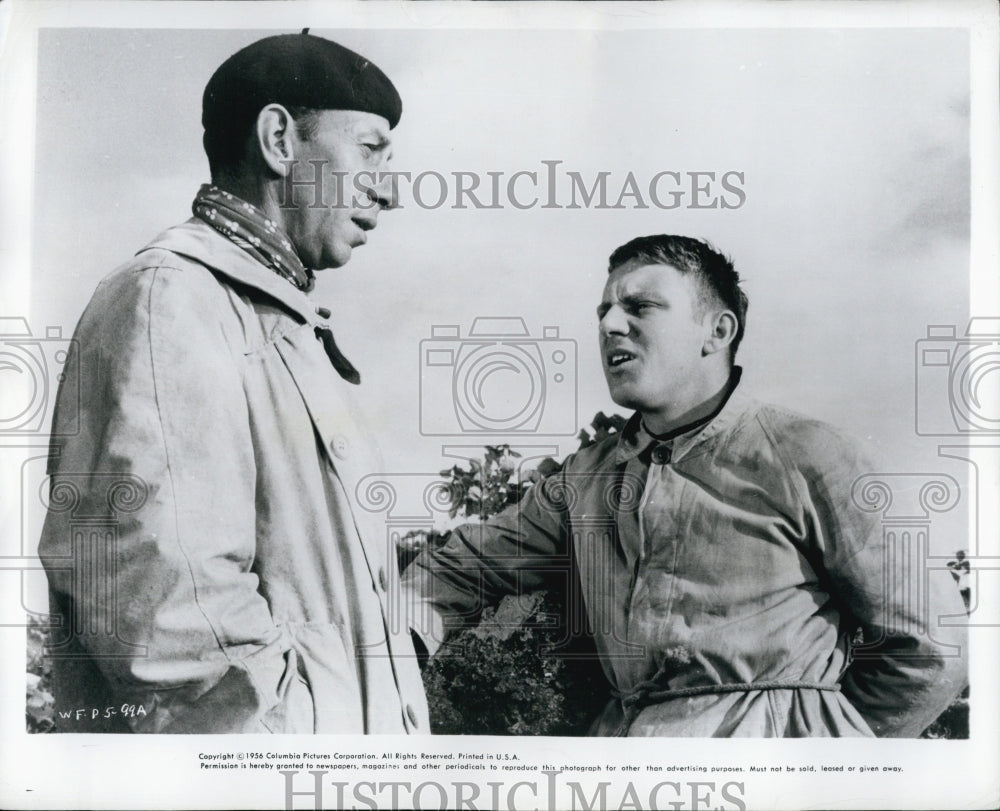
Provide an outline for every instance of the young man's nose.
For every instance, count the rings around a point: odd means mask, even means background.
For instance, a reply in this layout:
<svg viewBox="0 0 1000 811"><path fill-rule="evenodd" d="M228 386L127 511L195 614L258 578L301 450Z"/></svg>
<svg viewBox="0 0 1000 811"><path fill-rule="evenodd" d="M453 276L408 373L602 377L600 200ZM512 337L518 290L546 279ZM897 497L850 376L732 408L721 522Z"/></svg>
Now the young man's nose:
<svg viewBox="0 0 1000 811"><path fill-rule="evenodd" d="M627 334L629 331L627 316L623 309L615 305L608 309L601 318L599 324L599 328L601 336L606 336L614 334Z"/></svg>

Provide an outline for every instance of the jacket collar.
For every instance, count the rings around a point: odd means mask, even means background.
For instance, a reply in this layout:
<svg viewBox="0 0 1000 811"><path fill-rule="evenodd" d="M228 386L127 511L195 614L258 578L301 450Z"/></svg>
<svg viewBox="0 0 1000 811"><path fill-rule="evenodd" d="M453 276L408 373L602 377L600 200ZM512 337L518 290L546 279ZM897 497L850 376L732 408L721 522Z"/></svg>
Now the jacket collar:
<svg viewBox="0 0 1000 811"><path fill-rule="evenodd" d="M732 392L719 412L710 420L668 440L660 440L649 433L642 424L641 415L637 412L633 414L621 432L617 445L615 459L617 464L624 464L637 457L652 446L665 445L671 447L671 460L675 462L682 458L709 450L711 441L736 424L748 410L752 408L756 401L746 395L741 388L742 368L737 366L733 369L736 378Z"/></svg>
<svg viewBox="0 0 1000 811"><path fill-rule="evenodd" d="M317 308L305 293L294 287L291 283L257 261L244 250L197 218L192 218L185 222L167 229L136 254L149 250L162 249L175 253L205 265L214 272L242 285L255 289L266 294L279 302L307 323L320 327L328 327L326 320L318 317Z"/></svg>

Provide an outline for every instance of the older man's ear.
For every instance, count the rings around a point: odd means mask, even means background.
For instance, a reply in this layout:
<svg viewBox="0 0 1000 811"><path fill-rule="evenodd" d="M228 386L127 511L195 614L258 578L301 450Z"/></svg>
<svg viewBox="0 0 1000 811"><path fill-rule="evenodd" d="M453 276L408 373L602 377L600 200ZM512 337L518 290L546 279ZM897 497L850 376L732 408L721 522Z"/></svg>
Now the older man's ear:
<svg viewBox="0 0 1000 811"><path fill-rule="evenodd" d="M295 134L294 121L288 111L281 104L269 104L261 110L257 118L255 129L255 145L268 169L278 177L286 177L294 160L294 142Z"/></svg>

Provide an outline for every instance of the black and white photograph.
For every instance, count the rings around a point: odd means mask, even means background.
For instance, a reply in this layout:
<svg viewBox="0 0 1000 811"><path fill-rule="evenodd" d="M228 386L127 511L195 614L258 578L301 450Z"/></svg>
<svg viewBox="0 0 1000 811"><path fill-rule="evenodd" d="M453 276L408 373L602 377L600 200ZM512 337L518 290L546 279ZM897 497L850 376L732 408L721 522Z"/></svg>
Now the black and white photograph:
<svg viewBox="0 0 1000 811"><path fill-rule="evenodd" d="M989 808L1000 802L997 667L1000 581L1000 102L1000 12L989 2L261 2L44 2L0 1L0 633L3 647L0 806L14 808L321 808L624 809Z"/></svg>

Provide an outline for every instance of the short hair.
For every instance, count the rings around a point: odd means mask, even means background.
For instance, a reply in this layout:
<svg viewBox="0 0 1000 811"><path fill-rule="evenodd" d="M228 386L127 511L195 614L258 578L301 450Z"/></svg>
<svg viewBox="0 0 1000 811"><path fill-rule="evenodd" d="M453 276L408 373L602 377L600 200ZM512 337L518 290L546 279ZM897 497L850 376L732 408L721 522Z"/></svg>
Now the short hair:
<svg viewBox="0 0 1000 811"><path fill-rule="evenodd" d="M630 262L636 261L654 265L668 265L685 274L693 274L699 282L704 294L701 298L703 306L707 306L709 295L736 315L738 323L736 333L730 345L730 360L734 358L745 331L748 297L740 286L741 280L731 260L719 252L707 241L679 235L652 235L636 238L615 249L609 259L608 274Z"/></svg>
<svg viewBox="0 0 1000 811"><path fill-rule="evenodd" d="M238 174L247 156L248 144L254 132L256 120L240 127L205 130L203 144L209 163L211 177L215 180L225 175ZM305 107L291 106L286 108L295 123L297 135L303 140L309 140L316 133L321 110Z"/></svg>

